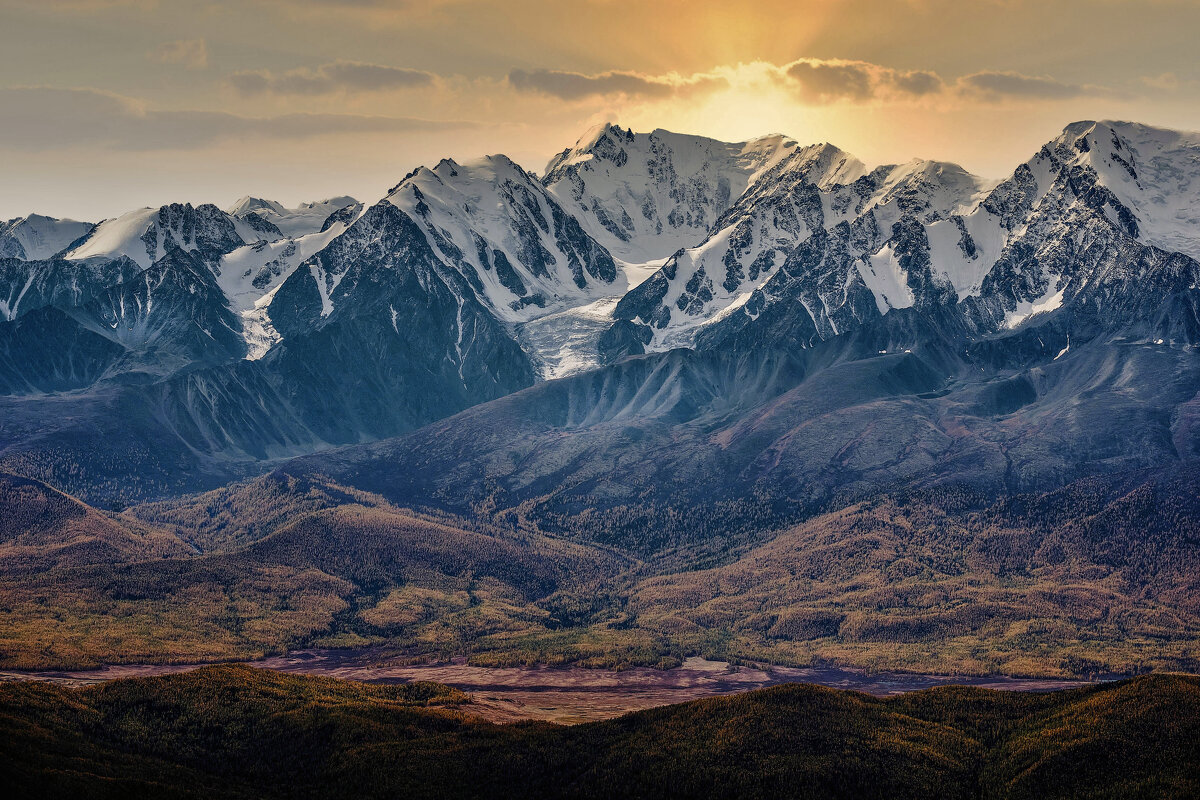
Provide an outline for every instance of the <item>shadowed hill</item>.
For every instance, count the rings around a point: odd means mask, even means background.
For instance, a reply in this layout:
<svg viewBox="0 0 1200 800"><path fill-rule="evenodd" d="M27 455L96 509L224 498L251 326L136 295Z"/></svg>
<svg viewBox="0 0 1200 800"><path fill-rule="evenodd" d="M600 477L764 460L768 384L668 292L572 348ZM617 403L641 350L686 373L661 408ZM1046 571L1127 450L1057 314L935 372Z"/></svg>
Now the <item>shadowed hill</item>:
<svg viewBox="0 0 1200 800"><path fill-rule="evenodd" d="M9 473L0 472L0 571L9 576L43 570L52 565L85 565L190 555L191 549L177 538L133 519L105 514L41 482Z"/></svg>
<svg viewBox="0 0 1200 800"><path fill-rule="evenodd" d="M473 719L462 694L438 685L372 686L229 666L164 677L117 681L81 690L29 683L0 686L0 775L13 791L45 797L556 797L1031 798L1188 798L1200 790L1200 679L1163 675L1041 696L949 687L884 698L806 685L790 685L634 713L615 720L566 728L536 722L497 726Z"/></svg>
<svg viewBox="0 0 1200 800"><path fill-rule="evenodd" d="M505 626L476 628L458 644L479 663L586 661L597 653L576 648L581 637L594 639L609 656L638 641L637 664L692 656L806 665L824 660L883 670L1026 675L1136 674L1152 669L1194 669L1200 662L1200 607L1196 602L1200 559L1200 471L1187 467L1084 478L1052 492L1026 492L999 499L961 487L939 486L882 495L787 525L761 501L758 533L734 517L692 515L687 508L668 508L656 519L627 506L581 509L575 517L559 518L566 535L548 536L535 530L546 519L526 505L515 513L481 504L474 520L398 513L383 497L345 488L319 476L274 475L214 493L135 510L146 519L196 531L199 540L251 542L235 556L250 563L309 569L353 583L358 624L335 626L411 648L429 646L413 634L440 614L461 615L471 607L464 590L474 584L480 611L501 602ZM652 544L698 521L711 525L703 542L644 555L589 543L599 526L616 523ZM176 592L161 569L156 597ZM610 480L630 480L633 464Z"/></svg>
<svg viewBox="0 0 1200 800"><path fill-rule="evenodd" d="M682 352L632 358L603 370L533 387L394 439L312 455L283 464L278 472L298 478L320 476L379 495L397 505L471 514L480 509L551 532L578 535L649 557L674 548L700 546L727 553L729 541L750 538L821 512L897 490L955 486L992 498L1049 492L1090 476L1176 468L1196 461L1199 368L1191 348L1123 343L1076 343L1058 359L1049 351L1024 364L1023 339L1028 330L995 345L1009 364L998 370L950 359L938 348L913 345L912 352L871 350L869 341L832 340L802 353L743 363L737 355Z"/></svg>
<svg viewBox="0 0 1200 800"><path fill-rule="evenodd" d="M1195 643L1200 634L1200 473L1193 469L1176 474L1085 479L1051 493L1025 495L974 509L969 495L947 491L914 492L857 504L780 531L768 541L717 567L646 577L632 589L629 610L640 627L684 638L699 630L728 631L753 643L757 657L793 658L803 662L816 656L878 669L948 670L959 674L1136 671L1197 667Z"/></svg>
<svg viewBox="0 0 1200 800"><path fill-rule="evenodd" d="M0 587L0 663L13 668L84 666L142 661L185 662L252 658L307 646L358 646L389 641L424 652L462 652L476 638L546 630L551 613L536 604L567 588L586 595L626 567L628 559L593 547L456 520L427 518L387 505L345 504L322 509L334 499L374 501L370 497L325 486L285 508L285 524L268 514L263 524L271 530L242 549L199 555L166 534L151 534L174 541L182 552L149 560L126 558L88 562L50 542L34 546L35 526L23 534L25 562L40 564L38 570ZM122 530L96 511L56 493L50 500L111 536ZM34 523L40 519L32 502L23 506ZM174 528L184 533L187 526L177 519ZM209 531L221 541L221 528Z"/></svg>

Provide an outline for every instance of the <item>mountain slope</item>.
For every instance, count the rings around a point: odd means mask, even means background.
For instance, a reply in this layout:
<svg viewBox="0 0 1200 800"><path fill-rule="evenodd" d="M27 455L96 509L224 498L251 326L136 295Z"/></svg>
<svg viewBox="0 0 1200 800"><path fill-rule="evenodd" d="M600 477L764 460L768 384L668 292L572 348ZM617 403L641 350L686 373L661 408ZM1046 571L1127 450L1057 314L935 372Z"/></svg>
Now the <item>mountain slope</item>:
<svg viewBox="0 0 1200 800"><path fill-rule="evenodd" d="M722 541L720 530L760 530L834 504L906 486L963 486L987 495L1050 490L1083 476L1173 466L1196 460L1196 418L1200 373L1190 347L1077 339L1064 348L1066 337L1049 322L962 352L959 328L929 324L917 309L900 309L828 342L784 352L767 348L681 351L630 358L605 369L533 387L392 441L304 458L285 468L304 474L323 474L407 504L440 506L463 512L481 503L551 530L577 530L583 524L589 535L640 549Z"/></svg>
<svg viewBox="0 0 1200 800"><path fill-rule="evenodd" d="M106 517L100 512L40 482L9 473L0 473L0 566L9 581L40 572L55 566L123 563L128 561L191 555L191 549L174 536L125 517Z"/></svg>
<svg viewBox="0 0 1200 800"><path fill-rule="evenodd" d="M366 645L425 642L416 649L429 654L455 647L454 641L509 638L520 632L543 632L556 622L541 604L564 590L587 593L622 570L629 560L601 549L444 515L433 517L393 507L380 497L321 481L298 503L288 494L295 482L264 493L261 486L238 487L208 497L212 507L241 502L235 532L214 531L211 518L199 520L177 504L159 507L160 527L127 514L105 515L38 482L0 474L0 507L7 515L0 531L1 605L6 623L0 633L0 662L11 668L45 668L185 659L195 661L251 659L310 643Z"/></svg>
<svg viewBox="0 0 1200 800"><path fill-rule="evenodd" d="M459 407L500 396L534 382L530 361L464 275L438 257L418 223L386 200L368 210L345 234L296 270L275 294L267 312L284 342L261 360L264 368L288 381L301 380L312 388L305 417L320 427L342 425L352 437L355 423L373 425L362 432L375 435L428 421L441 409ZM350 375L360 391L349 395L329 392L331 381ZM358 420L346 418L346 401L364 411Z"/></svg>
<svg viewBox="0 0 1200 800"><path fill-rule="evenodd" d="M30 215L0 223L0 258L12 258L29 261L49 259L62 251L89 232L94 224L66 219L57 219L36 214Z"/></svg>

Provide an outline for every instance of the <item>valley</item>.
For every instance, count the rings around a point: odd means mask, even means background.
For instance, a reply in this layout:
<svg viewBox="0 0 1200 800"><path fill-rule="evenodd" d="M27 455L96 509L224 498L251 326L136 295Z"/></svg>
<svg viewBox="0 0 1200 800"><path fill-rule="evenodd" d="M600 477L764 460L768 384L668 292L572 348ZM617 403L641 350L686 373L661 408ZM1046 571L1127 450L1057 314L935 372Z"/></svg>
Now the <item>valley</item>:
<svg viewBox="0 0 1200 800"><path fill-rule="evenodd" d="M1195 677L1162 675L1055 692L1000 692L968 687L942 687L881 698L798 683L638 711L616 719L562 726L536 721L498 724L482 719L493 707L436 682L398 685L366 684L225 665L159 677L122 679L75 689L32 681L0 685L0 772L14 789L58 797L103 786L128 794L169 794L182 797L295 797L352 793L366 797L473 797L481 793L519 797L594 797L646 793L706 796L723 790L754 797L781 792L804 798L1044 797L1189 797L1196 791L1197 689Z"/></svg>
<svg viewBox="0 0 1200 800"><path fill-rule="evenodd" d="M635 711L792 683L812 684L884 697L941 686L967 686L1000 691L1048 692L1086 685L1080 680L875 673L832 667L801 668L760 665L737 665L695 657L669 668L631 667L616 671L599 668L536 665L504 667L475 667L462 657L440 663L411 663L411 659L390 657L386 652L369 648L356 650L309 650L248 662L246 666L298 675L324 677L364 683L403 684L430 682L446 685L470 695L472 714L499 724L529 719L568 725L614 718ZM201 665L148 665L128 664L81 671L0 672L0 681L36 681L71 687L90 686L113 680L173 675L197 669Z"/></svg>

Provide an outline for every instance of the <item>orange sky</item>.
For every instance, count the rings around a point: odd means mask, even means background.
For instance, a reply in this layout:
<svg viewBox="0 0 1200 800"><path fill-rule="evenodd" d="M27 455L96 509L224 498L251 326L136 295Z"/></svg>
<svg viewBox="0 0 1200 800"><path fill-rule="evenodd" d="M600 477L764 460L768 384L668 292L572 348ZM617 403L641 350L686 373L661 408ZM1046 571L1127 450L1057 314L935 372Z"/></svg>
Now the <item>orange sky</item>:
<svg viewBox="0 0 1200 800"><path fill-rule="evenodd" d="M373 201L416 164L503 151L534 171L598 120L613 120L642 131L659 127L737 140L779 131L805 142L831 141L874 164L923 157L958 161L982 175L1003 176L1073 119L1122 118L1182 128L1200 128L1200 72L1192 38L1200 28L1200 3L1195 0L895 0L763 0L753 3L701 0L509 0L0 0L0 219L35 211L95 220L137 206L179 201L228 203L246 192L292 203L346 192Z"/></svg>

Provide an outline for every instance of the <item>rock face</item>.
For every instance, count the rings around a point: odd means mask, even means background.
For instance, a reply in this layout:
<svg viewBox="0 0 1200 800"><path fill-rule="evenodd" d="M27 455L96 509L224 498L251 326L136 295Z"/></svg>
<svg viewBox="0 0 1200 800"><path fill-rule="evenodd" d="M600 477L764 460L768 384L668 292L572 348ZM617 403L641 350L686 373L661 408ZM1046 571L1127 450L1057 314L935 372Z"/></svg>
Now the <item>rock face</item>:
<svg viewBox="0 0 1200 800"><path fill-rule="evenodd" d="M1138 347L1186 354L1200 339L1199 137L1127 123L1074 123L999 184L973 176L951 163L920 161L871 169L829 144L803 146L779 136L733 144L657 131L646 135L603 125L553 159L541 181L504 156L416 169L370 208L343 198L293 209L248 197L229 210L181 205L144 209L101 223L44 259L0 258L0 411L10 422L0 442L0 463L48 464L46 477L74 474L80 459L142 471L149 495L181 473L214 480L256 469L264 461L403 434L482 403L462 419L486 456L478 475L496 476L521 401L533 403L546 461L530 461L512 480L548 490L567 462L586 457L603 464L678 442L677 472L703 487L704 469L747 492L760 468L772 473L771 492L793 478L824 486L803 458L867 487L910 478L935 461L1022 487L1113 464L1191 457L1193 377L1186 358L1152 357ZM1086 406L1095 420L1117 410L1135 418L1104 455L1070 428L1072 391L1094 391L1109 399ZM118 446L84 431L124 429L171 454L117 459ZM908 444L901 453L828 433L813 413ZM1072 462L1024 437L1034 426L1077 454ZM854 469L835 468L823 445L836 440L856 454ZM404 463L450 445L414 437ZM969 418L980 439L942 426L955 414ZM1118 394L1132 374L1161 387ZM683 491L676 478L656 473L637 478ZM817 386L841 399L833 410L810 394ZM447 483L442 489L472 496L472 486ZM990 422L1008 414L1017 433ZM597 473L576 473L589 492ZM846 379L835 391L822 375ZM728 450L745 435L749 451Z"/></svg>
<svg viewBox="0 0 1200 800"><path fill-rule="evenodd" d="M272 323L283 341L262 359L262 367L296 389L291 402L319 433L334 442L384 435L425 423L453 408L461 408L523 388L535 380L530 361L464 275L439 257L418 222L387 200L369 209L347 232L297 269L275 294L268 311ZM362 408L359 430L344 417L345 411Z"/></svg>

